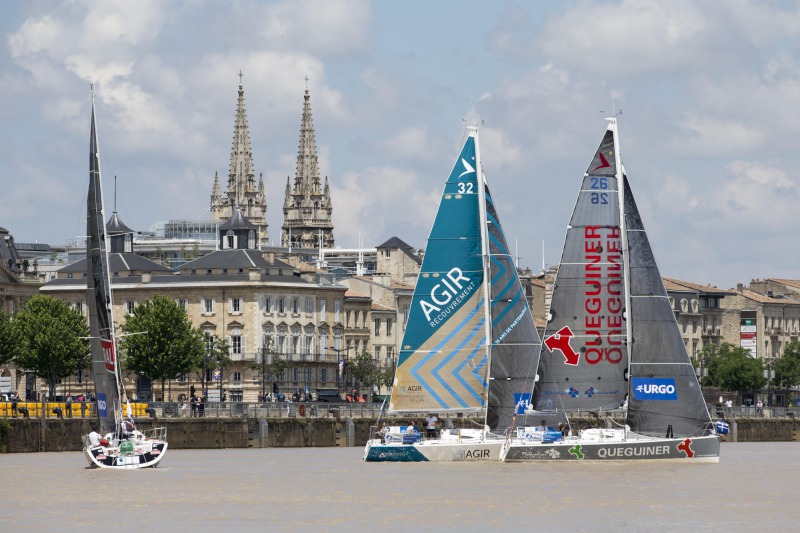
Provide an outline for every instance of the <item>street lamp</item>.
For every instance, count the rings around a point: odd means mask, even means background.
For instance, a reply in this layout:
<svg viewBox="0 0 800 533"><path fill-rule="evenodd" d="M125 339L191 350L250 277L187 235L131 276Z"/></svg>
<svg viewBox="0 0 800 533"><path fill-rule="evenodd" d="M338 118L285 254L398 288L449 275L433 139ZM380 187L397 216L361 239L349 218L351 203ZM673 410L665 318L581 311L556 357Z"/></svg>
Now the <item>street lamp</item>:
<svg viewBox="0 0 800 533"><path fill-rule="evenodd" d="M767 358L767 369L763 370L763 375L768 381L768 404L767 402L768 407L772 405L772 401L771 380L775 378L775 371L771 369L772 358Z"/></svg>
<svg viewBox="0 0 800 533"><path fill-rule="evenodd" d="M336 353L337 357L337 366L336 370L337 384L337 390L340 394L342 391L342 384L347 384L344 380L344 366L348 358L348 353L352 346L348 346L345 348L337 348L328 346L328 348ZM345 352L345 358L343 361L340 356L341 352Z"/></svg>

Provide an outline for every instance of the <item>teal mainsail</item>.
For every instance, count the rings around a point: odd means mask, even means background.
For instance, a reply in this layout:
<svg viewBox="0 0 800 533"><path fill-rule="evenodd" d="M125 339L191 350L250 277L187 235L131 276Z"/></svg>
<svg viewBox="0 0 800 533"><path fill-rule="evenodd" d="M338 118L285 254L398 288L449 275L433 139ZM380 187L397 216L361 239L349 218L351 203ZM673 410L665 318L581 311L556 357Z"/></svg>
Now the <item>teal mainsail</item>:
<svg viewBox="0 0 800 533"><path fill-rule="evenodd" d="M437 215L428 240L428 244L416 286L400 352L390 407L391 411L456 411L479 410L485 406L486 396L488 359L485 330L486 318L482 239L479 213L480 205L475 136L471 134L467 139L445 185Z"/></svg>
<svg viewBox="0 0 800 533"><path fill-rule="evenodd" d="M400 353L390 409L395 412L461 412L487 410L487 424L492 429L504 429L509 426L517 405L530 387L526 380L538 362L540 340L490 192L481 168L477 131L471 131L447 180L425 254L415 290Z"/></svg>

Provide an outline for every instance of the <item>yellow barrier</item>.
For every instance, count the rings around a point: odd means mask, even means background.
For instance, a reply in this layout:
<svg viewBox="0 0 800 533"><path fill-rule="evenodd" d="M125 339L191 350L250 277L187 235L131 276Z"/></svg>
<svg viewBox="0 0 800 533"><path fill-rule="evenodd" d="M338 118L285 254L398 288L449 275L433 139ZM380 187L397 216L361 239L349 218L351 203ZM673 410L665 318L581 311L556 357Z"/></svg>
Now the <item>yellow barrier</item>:
<svg viewBox="0 0 800 533"><path fill-rule="evenodd" d="M28 417L40 417L42 414L42 402L31 402L21 401L17 403L17 408L28 407ZM47 402L45 416L48 418L56 418L57 414L53 413L53 408L60 407L62 410L62 414L65 418L69 418L70 414L67 409L65 402ZM132 414L134 418L146 418L149 416L146 411L147 407L147 403L131 403ZM13 417L14 415L11 402L0 402L0 417ZM79 402L73 402L70 406L71 418L82 418L82 404ZM86 402L84 418L92 416L92 403ZM19 411L15 414L20 417L23 416ZM127 416L125 407L123 407L124 416Z"/></svg>

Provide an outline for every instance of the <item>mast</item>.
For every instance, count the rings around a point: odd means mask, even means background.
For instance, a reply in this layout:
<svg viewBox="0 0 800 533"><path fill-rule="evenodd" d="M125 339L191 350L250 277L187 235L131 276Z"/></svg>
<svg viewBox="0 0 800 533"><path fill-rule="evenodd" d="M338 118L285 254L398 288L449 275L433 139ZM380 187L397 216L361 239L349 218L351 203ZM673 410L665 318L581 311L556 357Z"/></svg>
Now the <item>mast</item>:
<svg viewBox="0 0 800 533"><path fill-rule="evenodd" d="M490 266L488 239L488 221L486 213L486 188L485 177L482 170L477 127L471 127L471 134L475 140L475 160L476 180L478 188L480 233L481 237L481 249L483 270L484 300L484 307L485 321L484 325L485 339L485 350L487 361L487 369L491 369L492 321L491 307ZM486 372L487 386L485 390L484 427L488 424L488 392L491 385L491 379L490 371Z"/></svg>
<svg viewBox="0 0 800 533"><path fill-rule="evenodd" d="M625 308L626 341L627 371L628 377L627 392L628 404L630 403L631 385L631 362L632 328L630 282L630 255L628 242L624 196L624 175L621 160L618 127L616 116L612 116L609 120L610 124L609 129L613 130L615 167L615 178L617 182L620 223L620 232L623 255L623 277Z"/></svg>

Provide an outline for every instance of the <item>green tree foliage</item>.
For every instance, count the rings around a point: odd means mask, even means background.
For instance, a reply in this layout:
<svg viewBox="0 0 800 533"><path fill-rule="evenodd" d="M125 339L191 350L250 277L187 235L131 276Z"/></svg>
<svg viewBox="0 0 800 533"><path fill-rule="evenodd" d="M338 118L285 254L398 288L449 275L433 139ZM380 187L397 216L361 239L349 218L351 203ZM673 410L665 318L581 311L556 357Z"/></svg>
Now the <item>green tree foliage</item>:
<svg viewBox="0 0 800 533"><path fill-rule="evenodd" d="M123 328L124 334L119 338L124 358L123 363L126 370L135 372L153 381L161 382L163 392L166 380L175 379L198 368L202 364L206 350L201 332L192 326L183 308L170 299L157 293L152 299L136 307L133 314L127 314Z"/></svg>
<svg viewBox="0 0 800 533"><path fill-rule="evenodd" d="M223 339L219 339L215 336L205 331L202 335L205 351L203 359L201 378L204 385L203 393L207 398L208 383L204 380L207 373L207 369L212 368L220 369L222 373L232 362L230 355L230 349L227 341ZM222 374L220 380L225 379Z"/></svg>
<svg viewBox="0 0 800 533"><path fill-rule="evenodd" d="M4 364L11 360L14 357L15 349L19 344L19 336L17 331L13 326L11 318L0 309L0 364Z"/></svg>
<svg viewBox="0 0 800 533"><path fill-rule="evenodd" d="M12 328L16 346L12 349L17 366L32 371L38 376L48 381L49 397L53 397L57 380L73 373L85 365L86 355L90 350L88 327L85 317L62 301L52 297L41 295L33 295L10 323Z"/></svg>
<svg viewBox="0 0 800 533"><path fill-rule="evenodd" d="M364 352L355 356L350 362L350 374L356 382L366 387L370 387L380 384L382 379L381 372L372 356L369 352Z"/></svg>
<svg viewBox="0 0 800 533"><path fill-rule="evenodd" d="M800 385L800 342L795 341L788 344L785 348L782 357L775 361L772 366L775 373L775 378L774 382L777 387L789 388Z"/></svg>
<svg viewBox="0 0 800 533"><path fill-rule="evenodd" d="M252 370L257 370L262 377L262 380L265 386L265 393L271 390L271 382L276 381L289 369L292 367L292 363L286 359L274 349L271 342L268 346L263 347L259 355L259 359L250 365Z"/></svg>
<svg viewBox="0 0 800 533"><path fill-rule="evenodd" d="M764 387L766 380L763 375L763 365L761 360L750 357L749 352L745 349L729 343L723 343L719 345L709 344L704 346L700 356L704 358L705 365L709 370L709 376L705 384L719 387L724 390L741 392L746 391L758 390Z"/></svg>

